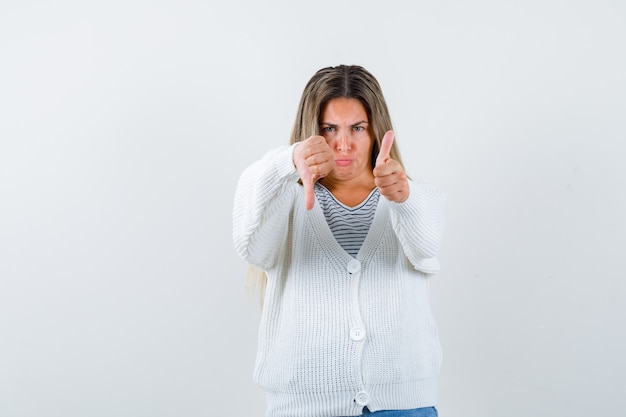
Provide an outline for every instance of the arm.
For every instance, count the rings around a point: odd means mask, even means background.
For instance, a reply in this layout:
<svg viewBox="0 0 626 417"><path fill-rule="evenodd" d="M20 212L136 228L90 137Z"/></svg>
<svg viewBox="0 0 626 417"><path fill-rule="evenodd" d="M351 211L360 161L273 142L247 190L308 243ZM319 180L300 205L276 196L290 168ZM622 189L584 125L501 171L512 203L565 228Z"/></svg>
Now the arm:
<svg viewBox="0 0 626 417"><path fill-rule="evenodd" d="M272 266L276 259L281 243L284 239L289 225L287 219L293 206L298 189L295 185L299 177L293 163L293 146L284 146L268 152L262 159L254 163L243 172L239 180L235 194L233 213L233 239L236 251L247 262L262 269L267 269Z"/></svg>
<svg viewBox="0 0 626 417"><path fill-rule="evenodd" d="M444 217L445 195L433 186L409 181L401 164L389 157L394 140L393 131L388 131L383 137L380 150L374 170L375 182L381 194L389 201L391 209L391 218L393 229L401 243L404 253L415 268L425 273L435 273L439 271L439 263L437 259L444 225Z"/></svg>

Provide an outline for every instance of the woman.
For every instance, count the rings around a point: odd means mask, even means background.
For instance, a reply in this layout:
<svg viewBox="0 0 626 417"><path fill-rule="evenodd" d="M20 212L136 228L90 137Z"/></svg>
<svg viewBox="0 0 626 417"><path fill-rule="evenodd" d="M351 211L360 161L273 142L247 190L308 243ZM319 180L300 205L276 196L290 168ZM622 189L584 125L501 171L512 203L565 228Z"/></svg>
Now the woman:
<svg viewBox="0 0 626 417"><path fill-rule="evenodd" d="M397 416L436 416L436 382L441 360L441 350L429 306L428 277L440 270L437 258L442 233L444 197L435 187L408 180L394 138L389 113L378 82L368 71L358 66L340 66L320 69L305 86L289 145L274 149L244 171L237 186L233 215L235 248L241 257L267 276L254 377L256 382L267 391L267 417Z"/></svg>

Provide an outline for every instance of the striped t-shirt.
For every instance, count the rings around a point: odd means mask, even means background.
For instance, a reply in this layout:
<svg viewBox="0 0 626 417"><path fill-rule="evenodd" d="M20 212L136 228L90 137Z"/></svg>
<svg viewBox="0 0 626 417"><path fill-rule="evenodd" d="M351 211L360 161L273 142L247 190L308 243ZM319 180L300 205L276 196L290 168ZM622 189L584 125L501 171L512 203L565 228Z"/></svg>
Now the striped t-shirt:
<svg viewBox="0 0 626 417"><path fill-rule="evenodd" d="M354 207L349 207L337 200L327 188L317 182L315 185L315 193L318 201L322 209L329 227L337 241L344 250L352 256L356 256L363 243L371 225L374 217L379 197L378 187L374 189L363 202Z"/></svg>

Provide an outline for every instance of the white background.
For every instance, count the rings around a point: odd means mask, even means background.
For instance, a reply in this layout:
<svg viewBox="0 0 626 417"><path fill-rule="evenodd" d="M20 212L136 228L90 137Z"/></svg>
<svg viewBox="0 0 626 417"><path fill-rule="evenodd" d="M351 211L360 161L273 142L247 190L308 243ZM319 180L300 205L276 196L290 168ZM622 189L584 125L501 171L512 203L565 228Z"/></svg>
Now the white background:
<svg viewBox="0 0 626 417"><path fill-rule="evenodd" d="M361 64L380 80L395 123L398 142L411 177L437 184L448 193L447 224L441 256L442 272L433 279L432 296L444 350L439 409L441 417L622 416L624 412L626 261L626 122L626 7L623 1L304 1L183 1L41 2L13 0L0 5L0 417L263 416L265 395L251 382L259 310L243 289L246 266L235 254L231 237L232 198L239 173L270 148L287 143L302 88L317 69L330 65Z"/></svg>

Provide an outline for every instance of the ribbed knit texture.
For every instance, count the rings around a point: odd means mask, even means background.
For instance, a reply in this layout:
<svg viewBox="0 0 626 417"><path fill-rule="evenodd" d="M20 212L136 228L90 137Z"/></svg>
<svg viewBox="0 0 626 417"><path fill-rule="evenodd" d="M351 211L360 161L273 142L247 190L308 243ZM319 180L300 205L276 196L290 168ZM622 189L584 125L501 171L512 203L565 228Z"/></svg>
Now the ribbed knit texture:
<svg viewBox="0 0 626 417"><path fill-rule="evenodd" d="M428 277L439 270L437 258L443 225L444 196L435 187L411 182L410 196L404 203L393 203L380 196L371 227L356 256L349 255L335 239L318 204L310 211L305 210L303 190L292 162L293 146L275 149L243 172L237 188L233 213L233 237L236 250L243 259L267 272L268 282L260 326L254 378L268 393L268 417L322 417L359 415L366 404L370 410L419 408L436 405L436 379L439 372L441 353L435 324L430 311Z"/></svg>

